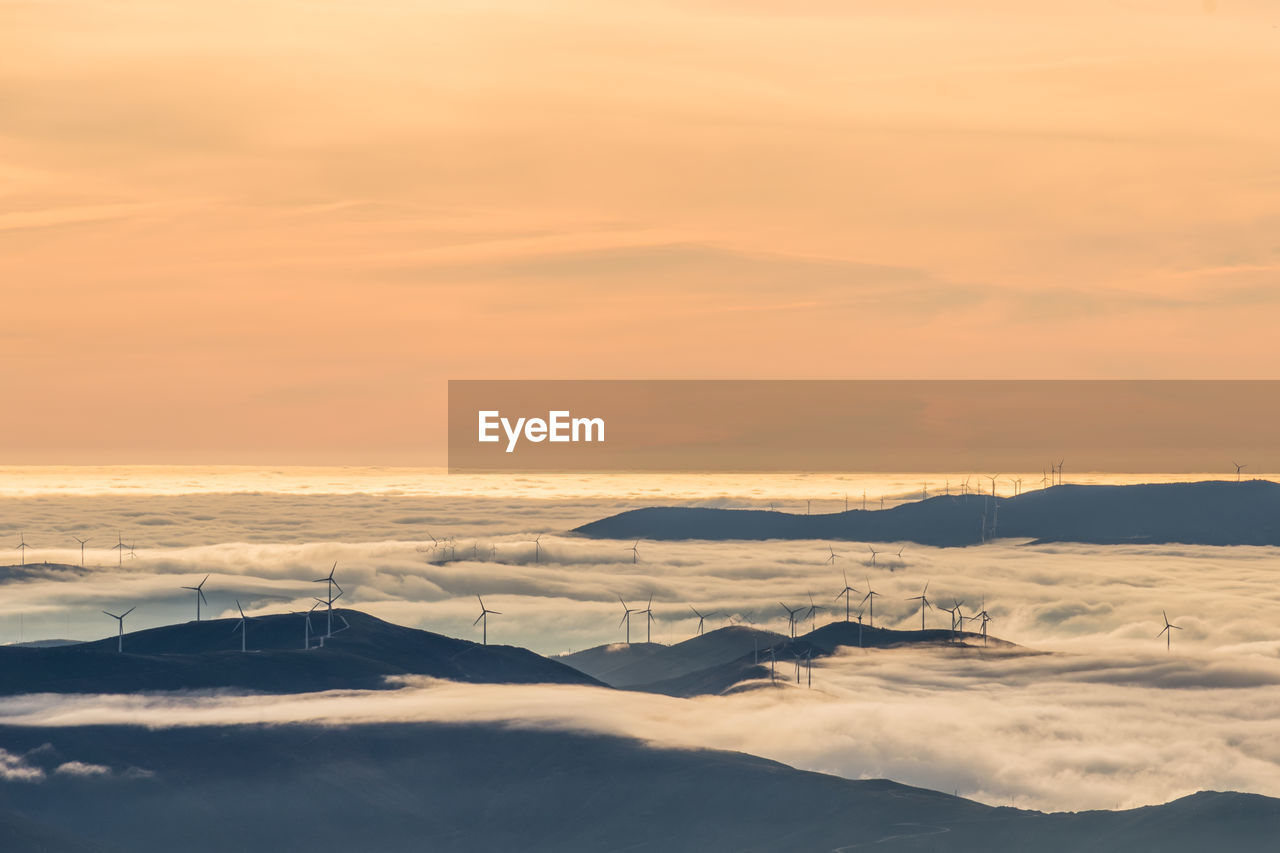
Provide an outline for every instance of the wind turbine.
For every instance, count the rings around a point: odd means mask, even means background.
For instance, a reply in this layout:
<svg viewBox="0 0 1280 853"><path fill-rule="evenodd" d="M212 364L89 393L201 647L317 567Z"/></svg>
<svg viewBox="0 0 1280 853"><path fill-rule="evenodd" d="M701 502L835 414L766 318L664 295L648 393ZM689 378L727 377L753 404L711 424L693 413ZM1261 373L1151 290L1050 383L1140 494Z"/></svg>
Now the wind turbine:
<svg viewBox="0 0 1280 853"><path fill-rule="evenodd" d="M310 639L313 629L311 619L311 614L321 603L318 599L305 614L304 627L304 650L308 650L311 648L310 643Z"/></svg>
<svg viewBox="0 0 1280 853"><path fill-rule="evenodd" d="M118 620L119 625L118 642L118 652L123 652L123 619L133 611L137 607L135 606L124 612L123 614L117 615L104 610L103 613Z"/></svg>
<svg viewBox="0 0 1280 853"><path fill-rule="evenodd" d="M1243 468L1247 467L1247 464L1243 464L1237 463L1233 461L1232 463L1236 470L1237 478L1237 482L1240 482L1241 478L1241 472Z"/></svg>
<svg viewBox="0 0 1280 853"><path fill-rule="evenodd" d="M957 627L963 633L963 626L966 618L963 614L961 609L965 602L960 602L953 599L953 613L954 617L953 630L953 638Z"/></svg>
<svg viewBox="0 0 1280 853"><path fill-rule="evenodd" d="M1057 466L1058 479L1058 483L1060 486L1063 482L1063 467L1064 459L1060 459Z"/></svg>
<svg viewBox="0 0 1280 853"><path fill-rule="evenodd" d="M122 566L122 558L124 550L127 548L122 541L122 537L118 531L118 543L116 546L112 546L112 550L118 550L118 566Z"/></svg>
<svg viewBox="0 0 1280 853"><path fill-rule="evenodd" d="M921 630L925 631L925 615L926 609L934 609L927 597L927 589L929 584L928 580L919 596L911 597L907 600L917 600L921 602L920 608L921 618Z"/></svg>
<svg viewBox="0 0 1280 853"><path fill-rule="evenodd" d="M876 559L878 552L873 547L868 544L868 548L871 554L871 565L872 567L876 566Z"/></svg>
<svg viewBox="0 0 1280 853"><path fill-rule="evenodd" d="M534 539L535 549L535 563L540 563L540 545L541 533Z"/></svg>
<svg viewBox="0 0 1280 853"><path fill-rule="evenodd" d="M855 593L858 591L847 584L847 573L842 573L844 578L844 589L835 597L835 601L842 597L846 598L846 622L850 622L850 601L849 597L850 593Z"/></svg>
<svg viewBox="0 0 1280 853"><path fill-rule="evenodd" d="M247 652L247 623L251 618L246 616L238 600L236 600L237 608L240 613L241 619L233 629L233 635L238 629L241 633L242 643L241 653Z"/></svg>
<svg viewBox="0 0 1280 853"><path fill-rule="evenodd" d="M816 630L816 614L823 608L815 603L811 592L809 592L809 596L811 604L806 614L806 617L811 619L811 630Z"/></svg>
<svg viewBox="0 0 1280 853"><path fill-rule="evenodd" d="M701 636L704 632L704 623L706 618L712 618L716 615L714 612L710 614L702 614L697 609L690 606L690 608L698 618L698 624L696 634Z"/></svg>
<svg viewBox="0 0 1280 853"><path fill-rule="evenodd" d="M129 551L131 559L137 558L134 549L134 540L131 540L131 542L128 546Z"/></svg>
<svg viewBox="0 0 1280 853"><path fill-rule="evenodd" d="M632 547L627 550L630 550L633 556L633 564L636 564L638 561L638 544L639 540L636 540Z"/></svg>
<svg viewBox="0 0 1280 853"><path fill-rule="evenodd" d="M646 608L637 612L645 615L646 619L646 643L651 643L651 627L653 622L656 621L652 611L652 603L653 597L651 594Z"/></svg>
<svg viewBox="0 0 1280 853"><path fill-rule="evenodd" d="M869 578L867 578L868 591L861 603L869 602L869 623L870 627L874 628L874 598L880 595L871 588Z"/></svg>
<svg viewBox="0 0 1280 853"><path fill-rule="evenodd" d="M1171 650L1171 644L1172 630L1181 630L1181 627L1171 624L1167 618L1167 613L1162 610L1165 626L1157 636L1157 638L1162 635L1166 636L1166 641L1167 651Z"/></svg>
<svg viewBox="0 0 1280 853"><path fill-rule="evenodd" d="M640 612L629 607L619 594L619 599L624 609L624 613L622 618L619 623L620 627L625 621L626 627L626 643L630 645L630 615L634 612Z"/></svg>
<svg viewBox="0 0 1280 853"><path fill-rule="evenodd" d="M992 496L995 497L996 495L996 483L1001 474L996 475L985 475L987 479L991 480L992 484Z"/></svg>
<svg viewBox="0 0 1280 853"><path fill-rule="evenodd" d="M201 602L208 603L203 593L202 588L210 575L206 575L204 579L197 586L184 586L180 588L190 590L197 592L196 600L197 608L197 623L201 618Z"/></svg>
<svg viewBox="0 0 1280 853"><path fill-rule="evenodd" d="M78 537L73 535L73 538L80 544L81 550L81 567L85 566L84 565L84 556L85 546L89 539L81 539Z"/></svg>
<svg viewBox="0 0 1280 853"><path fill-rule="evenodd" d="M787 612L789 627L789 635L793 640L796 636L795 632L796 618L800 610L799 608L793 609L781 602L779 602L780 606Z"/></svg>
<svg viewBox="0 0 1280 853"><path fill-rule="evenodd" d="M830 555L825 562L825 563L829 565L833 565L838 558L844 556L841 554L836 554L833 549L833 547L829 545L829 549Z"/></svg>
<svg viewBox="0 0 1280 853"><path fill-rule="evenodd" d="M25 566L25 552L30 546L25 542L24 535L20 532L20 544L14 548L21 551L21 564Z"/></svg>
<svg viewBox="0 0 1280 853"><path fill-rule="evenodd" d="M948 612L951 617L951 640L954 642L955 637L957 608L953 606L952 608L942 607L938 608L944 612Z"/></svg>
<svg viewBox="0 0 1280 853"><path fill-rule="evenodd" d="M323 582L327 583L327 599L317 599L326 605L327 609L327 614L326 637L332 637L332 603L342 596L344 592L334 578L334 574L336 570L336 560L330 572L325 578L316 579L312 582ZM332 593L335 587L339 592L336 596Z"/></svg>
<svg viewBox="0 0 1280 853"><path fill-rule="evenodd" d="M477 598L481 607L481 613L473 623L473 628L476 623L483 623L482 628L482 645L487 645L487 615L501 615L500 611L494 611L487 609L481 597L477 593Z"/></svg>
<svg viewBox="0 0 1280 853"><path fill-rule="evenodd" d="M982 600L982 609L974 618L982 620L980 628L984 646L986 646L988 637L987 626L990 621L993 621L985 609L985 594Z"/></svg>

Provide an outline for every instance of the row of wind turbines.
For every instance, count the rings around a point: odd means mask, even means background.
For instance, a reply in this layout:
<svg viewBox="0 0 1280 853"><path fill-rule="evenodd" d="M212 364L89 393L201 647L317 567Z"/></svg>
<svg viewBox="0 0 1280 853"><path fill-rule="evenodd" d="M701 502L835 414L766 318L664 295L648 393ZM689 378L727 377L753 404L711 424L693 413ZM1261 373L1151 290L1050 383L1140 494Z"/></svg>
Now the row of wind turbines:
<svg viewBox="0 0 1280 853"><path fill-rule="evenodd" d="M334 614L333 605L345 592L335 578L336 561L328 575L313 582L326 584L326 598L315 597L315 602L309 610L295 614L304 616L304 651L315 647L312 642L313 633L320 638L319 647L323 647L325 639L350 627L341 613L335 614L345 624L335 632L333 625ZM247 640L248 623L257 619L246 615L238 599L235 604L241 617L232 630L231 634L240 633L242 653L248 651ZM204 592L204 587L210 576L206 575L197 585L178 588L195 592L196 622L202 621L202 605L208 607L208 602ZM137 609L136 605L118 615L103 609L102 613L118 621L118 652L123 653L124 619ZM316 634L311 621L311 615L321 606L326 607L326 624L324 634Z"/></svg>

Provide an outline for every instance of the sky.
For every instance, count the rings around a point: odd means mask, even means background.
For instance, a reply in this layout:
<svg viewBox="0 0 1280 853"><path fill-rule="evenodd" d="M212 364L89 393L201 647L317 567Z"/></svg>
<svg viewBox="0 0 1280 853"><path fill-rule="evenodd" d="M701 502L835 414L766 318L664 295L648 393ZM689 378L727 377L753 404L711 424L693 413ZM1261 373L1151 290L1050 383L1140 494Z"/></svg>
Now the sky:
<svg viewBox="0 0 1280 853"><path fill-rule="evenodd" d="M443 464L446 381L451 378L1272 378L1280 362L1270 334L1277 318L1280 116L1280 12L1263 0L792 2L377 2L28 2L0 1L0 270L6 317L0 336L6 462L50 464L155 463Z"/></svg>

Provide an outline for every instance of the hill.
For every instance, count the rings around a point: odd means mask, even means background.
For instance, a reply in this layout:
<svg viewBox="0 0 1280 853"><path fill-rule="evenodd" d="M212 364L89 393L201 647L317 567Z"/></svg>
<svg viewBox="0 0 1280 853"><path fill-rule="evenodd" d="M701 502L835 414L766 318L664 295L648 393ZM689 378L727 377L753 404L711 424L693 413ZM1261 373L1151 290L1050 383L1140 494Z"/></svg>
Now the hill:
<svg viewBox="0 0 1280 853"><path fill-rule="evenodd" d="M611 644L553 658L614 687L626 687L676 677L733 661L757 649L767 648L783 640L783 635L744 626L727 626L670 646L653 643Z"/></svg>
<svg viewBox="0 0 1280 853"><path fill-rule="evenodd" d="M881 780L851 780L798 770L764 759L730 752L655 749L630 740L583 734L477 725L389 724L342 727L293 725L148 730L140 727L0 728L0 745L46 775L41 782L0 780L0 839L7 853L80 851L371 850L381 851L556 851L826 851L871 848L882 851L979 850L995 853L1158 850L1173 853L1219 849L1270 852L1280 831L1280 800L1230 793L1202 793L1159 806L1128 811L1047 814L995 807ZM98 772L56 772L71 762Z"/></svg>
<svg viewBox="0 0 1280 853"><path fill-rule="evenodd" d="M238 619L207 620L126 633L123 653L117 652L117 639L52 647L0 647L0 695L37 692L125 692L225 688L278 692L303 692L343 688L376 689L384 686L386 676L414 674L461 681L503 683L599 683L583 673L522 648L480 644L386 622L356 610L335 610L335 634L320 648L303 649L306 629L304 615L286 614L259 616L249 623L248 653L240 652L240 633L232 633ZM325 616L313 616L313 626L323 632Z"/></svg>
<svg viewBox="0 0 1280 853"><path fill-rule="evenodd" d="M793 681L796 658L819 658L833 653L841 647L888 648L907 646L930 646L951 651L962 650L1040 654L991 635L985 639L974 632L931 629L918 631L875 628L855 622L836 621L792 639L776 633L739 626L721 628L671 646L652 643L612 644L554 658L616 688L684 697L726 693L747 682L771 678L771 672L776 672L779 683Z"/></svg>
<svg viewBox="0 0 1280 853"><path fill-rule="evenodd" d="M583 525L573 532L595 538L666 540L692 539L717 540L812 539L871 541L906 541L935 546L965 546L1000 537L1102 544L1171 543L1214 545L1280 545L1280 484L1262 480L1239 481L1111 486L1060 485L1007 498L972 494L935 497L882 510L854 510L834 514L800 515L773 511L674 507L655 507L633 510Z"/></svg>

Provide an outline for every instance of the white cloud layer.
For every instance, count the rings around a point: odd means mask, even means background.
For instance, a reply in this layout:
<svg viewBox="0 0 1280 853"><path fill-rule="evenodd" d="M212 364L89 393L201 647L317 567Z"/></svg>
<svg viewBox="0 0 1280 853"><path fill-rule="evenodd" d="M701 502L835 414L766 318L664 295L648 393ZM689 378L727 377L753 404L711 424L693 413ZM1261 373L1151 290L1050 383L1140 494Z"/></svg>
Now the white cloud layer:
<svg viewBox="0 0 1280 853"><path fill-rule="evenodd" d="M119 527L138 553L117 569L114 554L90 550L85 572L31 566L0 570L0 640L108 636L115 626L100 610L139 605L126 627L135 629L192 618L189 593L177 588L211 573L207 588L213 614L230 615L237 597L252 614L307 604L334 560L349 604L395 622L478 640L476 593L499 612L489 623L489 639L553 653L621 640L619 595L640 602L654 595L654 641L673 642L692 636L697 622L687 605L721 614L709 628L732 618L779 630L785 625L779 601L826 605L820 621L844 616L834 597L846 568L852 585L877 589L876 624L918 628L914 597L926 582L936 604L962 600L970 613L985 599L993 634L1049 654L1020 656L914 651L849 652L815 667L815 691L768 691L688 701L610 691L434 685L385 694L202 700L178 703L182 717L204 722L344 719L513 720L517 707L524 723L617 732L663 743L738 749L849 777L882 776L994 802L1046 808L1092 808L1163 801L1202 788L1234 788L1280 796L1280 730L1267 711L1280 705L1280 596L1272 577L1278 549L1254 547L1029 545L1007 542L959 550L906 546L902 556L870 568L862 543L831 543L843 557L828 567L828 542L640 542L640 562L631 563L630 542L583 540L556 532L637 503L636 494L619 500L345 495L201 495L193 496L47 496L7 501L0 536L21 530L43 549L79 530L112 542ZM47 722L130 721L135 710L160 725L171 700L37 697L5 700L3 716ZM435 566L426 532L455 538L456 560ZM32 559L78 562L78 549L32 551ZM1163 609L1178 626L1170 653L1158 637ZM944 627L947 616L933 612L929 624ZM544 533L538 558L531 539Z"/></svg>

